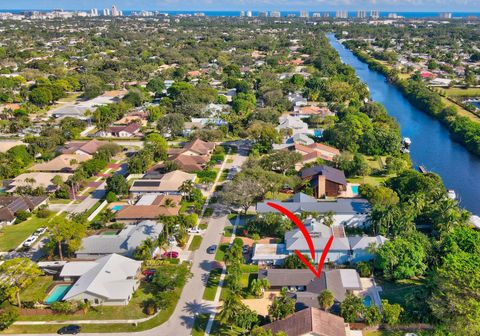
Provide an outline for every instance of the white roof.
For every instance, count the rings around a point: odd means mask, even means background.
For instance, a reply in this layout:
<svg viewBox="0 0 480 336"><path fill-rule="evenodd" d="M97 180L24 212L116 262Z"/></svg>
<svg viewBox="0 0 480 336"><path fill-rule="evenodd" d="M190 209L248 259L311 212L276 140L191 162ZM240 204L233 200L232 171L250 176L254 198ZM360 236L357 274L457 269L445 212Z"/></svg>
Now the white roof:
<svg viewBox="0 0 480 336"><path fill-rule="evenodd" d="M289 255L285 249L285 244L260 244L256 243L254 247L254 252L251 260L281 260L287 257Z"/></svg>
<svg viewBox="0 0 480 336"><path fill-rule="evenodd" d="M387 239L388 241L388 239L380 235L374 237L368 236L358 236L348 237L349 242L352 250L357 249L365 249L369 247L369 245L373 243L376 246L380 246L384 244Z"/></svg>
<svg viewBox="0 0 480 336"><path fill-rule="evenodd" d="M97 263L93 261L81 261L77 262L69 262L64 265L60 274L60 277L74 277L81 276L91 269L95 266L97 265Z"/></svg>
<svg viewBox="0 0 480 336"><path fill-rule="evenodd" d="M77 281L67 293L64 298L65 300L74 299L80 294L87 293L107 299L112 300L128 300L133 293L136 283L135 278L142 262L115 254L111 254L95 261L95 265L85 272Z"/></svg>
<svg viewBox="0 0 480 336"><path fill-rule="evenodd" d="M340 269L339 272L340 272L340 276L342 283L343 287L348 288L360 288L362 287L360 281L357 271L354 269Z"/></svg>
<svg viewBox="0 0 480 336"><path fill-rule="evenodd" d="M153 194L145 194L140 198L136 204L137 205L152 205L155 200L158 196L159 195Z"/></svg>

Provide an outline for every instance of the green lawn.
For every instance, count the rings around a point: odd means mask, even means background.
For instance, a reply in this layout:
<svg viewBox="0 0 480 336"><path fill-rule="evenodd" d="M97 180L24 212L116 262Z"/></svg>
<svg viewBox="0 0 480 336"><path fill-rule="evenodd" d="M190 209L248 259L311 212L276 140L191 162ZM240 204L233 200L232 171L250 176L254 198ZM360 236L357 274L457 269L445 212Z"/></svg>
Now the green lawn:
<svg viewBox="0 0 480 336"><path fill-rule="evenodd" d="M241 266L240 286L241 288L240 294L243 298L248 299L255 298L249 294L249 286L252 280L256 279L258 276L258 265L245 265L245 264ZM220 298L222 300L227 296L228 292L228 288L224 286L222 290Z"/></svg>
<svg viewBox="0 0 480 336"><path fill-rule="evenodd" d="M233 228L235 227L231 226L226 226L224 230L224 237L231 237L233 233Z"/></svg>
<svg viewBox="0 0 480 336"><path fill-rule="evenodd" d="M350 183L367 184L371 184L376 186L381 184L385 182L388 178L389 177L377 176L366 176L364 177L350 178L346 180Z"/></svg>
<svg viewBox="0 0 480 336"><path fill-rule="evenodd" d="M406 331L392 331L383 330L379 331L365 331L364 334L366 336L404 336L406 333ZM416 336L424 336L433 335L433 331L415 331Z"/></svg>
<svg viewBox="0 0 480 336"><path fill-rule="evenodd" d="M225 244L227 243L223 244L222 244L219 246L215 255L215 260L218 261L223 261L224 259L224 255L227 249L229 244Z"/></svg>
<svg viewBox="0 0 480 336"><path fill-rule="evenodd" d="M451 96L470 97L475 97L480 96L480 88L467 88L469 89L463 88L452 88L444 89L442 88L441 90L446 92L447 96Z"/></svg>
<svg viewBox="0 0 480 336"><path fill-rule="evenodd" d="M202 236L198 235L193 236L193 237L188 249L190 250L188 251L193 251L197 250L200 246L202 241Z"/></svg>
<svg viewBox="0 0 480 336"><path fill-rule="evenodd" d="M135 326L134 324L95 324L81 325L82 332L107 332L111 333L122 332L137 332L151 329L167 321L170 317L174 310L181 292L181 288L177 288L175 291L175 299L169 302L168 306L163 308L157 316L147 321L140 323ZM53 324L49 324L45 325L14 325L5 330L0 333L8 334L27 333L55 333L58 329L65 325ZM58 315L55 315L56 320ZM69 316L73 318L73 315Z"/></svg>
<svg viewBox="0 0 480 336"><path fill-rule="evenodd" d="M410 293L415 290L424 286L424 280L420 279L416 280L402 280L395 282L389 282L378 279L377 281L378 285L382 287L380 294L383 299L387 299L391 303L398 303L404 307L408 307L407 300Z"/></svg>
<svg viewBox="0 0 480 336"><path fill-rule="evenodd" d="M34 215L26 221L18 224L6 226L0 230L0 251L6 252L14 249L20 244L38 228L47 226L47 224L50 218L39 218Z"/></svg>
<svg viewBox="0 0 480 336"><path fill-rule="evenodd" d="M219 285L220 278L221 272L222 274L222 269L218 268L211 270L207 283L207 285L204 292L203 296L203 300L206 300L213 301L215 297L218 285Z"/></svg>
<svg viewBox="0 0 480 336"><path fill-rule="evenodd" d="M42 276L36 278L34 282L29 286L22 290L20 296L22 301L43 302L47 294L47 291L53 283L53 276Z"/></svg>
<svg viewBox="0 0 480 336"><path fill-rule="evenodd" d="M203 336L205 333L206 328L209 318L209 314L199 314L195 319L193 328L192 332L192 336Z"/></svg>

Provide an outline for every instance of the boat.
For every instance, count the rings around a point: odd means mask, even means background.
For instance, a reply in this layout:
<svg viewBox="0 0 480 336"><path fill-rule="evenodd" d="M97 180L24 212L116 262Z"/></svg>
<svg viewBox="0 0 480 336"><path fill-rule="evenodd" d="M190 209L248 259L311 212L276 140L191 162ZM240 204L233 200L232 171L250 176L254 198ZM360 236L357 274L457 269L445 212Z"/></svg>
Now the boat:
<svg viewBox="0 0 480 336"><path fill-rule="evenodd" d="M457 199L457 196L455 190L451 189L448 189L447 191L447 195L450 199L455 200Z"/></svg>
<svg viewBox="0 0 480 336"><path fill-rule="evenodd" d="M428 172L428 170L422 165L421 164L418 168L421 173L423 174L427 174Z"/></svg>
<svg viewBox="0 0 480 336"><path fill-rule="evenodd" d="M401 152L404 153L410 153L411 139L407 137L404 137L401 142Z"/></svg>

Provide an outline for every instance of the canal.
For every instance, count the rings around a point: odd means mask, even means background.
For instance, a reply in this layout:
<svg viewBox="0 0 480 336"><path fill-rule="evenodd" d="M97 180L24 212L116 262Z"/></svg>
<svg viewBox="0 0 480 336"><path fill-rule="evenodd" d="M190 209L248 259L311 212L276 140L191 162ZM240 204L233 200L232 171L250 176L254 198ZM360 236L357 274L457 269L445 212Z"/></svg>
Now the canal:
<svg viewBox="0 0 480 336"><path fill-rule="evenodd" d="M420 164L441 176L447 188L455 190L462 206L474 214L480 215L480 158L471 154L463 147L452 140L447 129L436 119L414 107L402 94L400 90L386 81L384 75L368 68L367 64L361 61L338 41L332 33L328 37L332 46L336 49L344 63L353 67L362 81L368 85L373 100L382 103L386 108L391 116L395 117L401 126L402 136L412 139L411 152L411 158L416 169Z"/></svg>

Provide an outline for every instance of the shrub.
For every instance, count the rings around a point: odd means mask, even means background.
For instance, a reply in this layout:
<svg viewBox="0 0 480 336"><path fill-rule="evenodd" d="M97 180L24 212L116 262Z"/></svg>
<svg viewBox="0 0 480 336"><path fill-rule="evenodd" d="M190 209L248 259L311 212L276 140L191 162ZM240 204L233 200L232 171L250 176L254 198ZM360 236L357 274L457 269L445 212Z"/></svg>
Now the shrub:
<svg viewBox="0 0 480 336"><path fill-rule="evenodd" d="M366 262L359 262L356 267L358 272L361 277L369 277L372 275L373 269L372 265L370 263Z"/></svg>
<svg viewBox="0 0 480 336"><path fill-rule="evenodd" d="M19 314L16 310L10 309L4 311L0 313L0 330L4 330L6 329L16 321L19 315Z"/></svg>
<svg viewBox="0 0 480 336"><path fill-rule="evenodd" d="M18 223L22 222L26 220L30 217L31 213L27 211L23 210L18 210L16 214L17 222Z"/></svg>
<svg viewBox="0 0 480 336"><path fill-rule="evenodd" d="M62 302L59 301L55 302L50 305L51 310L55 312L56 313L62 313L67 314L75 312L77 307L72 304L72 303L67 301L63 302Z"/></svg>
<svg viewBox="0 0 480 336"><path fill-rule="evenodd" d="M50 217L53 213L53 212L47 209L40 209L38 210L37 210L36 214L38 218L46 218Z"/></svg>
<svg viewBox="0 0 480 336"><path fill-rule="evenodd" d="M110 203L117 201L117 197L115 193L113 191L109 191L106 196L106 200L109 204Z"/></svg>

